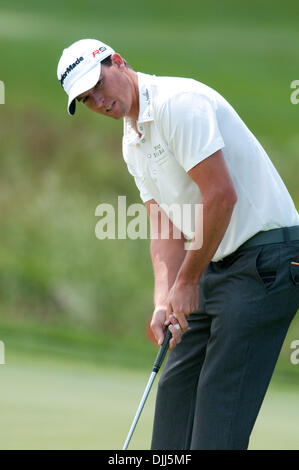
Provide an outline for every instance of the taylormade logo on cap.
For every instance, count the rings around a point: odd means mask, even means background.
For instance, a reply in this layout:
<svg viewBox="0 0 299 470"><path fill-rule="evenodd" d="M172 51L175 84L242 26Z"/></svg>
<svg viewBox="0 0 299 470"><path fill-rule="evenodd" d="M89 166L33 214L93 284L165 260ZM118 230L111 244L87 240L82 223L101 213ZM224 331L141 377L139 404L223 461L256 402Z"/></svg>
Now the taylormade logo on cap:
<svg viewBox="0 0 299 470"><path fill-rule="evenodd" d="M62 86L63 86L63 83L68 74L77 65L82 61L85 59L82 57L80 57L72 64L67 68L65 72L61 77L60 81Z"/></svg>
<svg viewBox="0 0 299 470"><path fill-rule="evenodd" d="M57 71L57 77L69 97L67 109L69 114L73 115L75 112L76 104L75 100L77 96L95 86L100 76L101 70L101 62L106 58L115 53L111 47L95 39L84 39L76 42L64 50L58 64Z"/></svg>

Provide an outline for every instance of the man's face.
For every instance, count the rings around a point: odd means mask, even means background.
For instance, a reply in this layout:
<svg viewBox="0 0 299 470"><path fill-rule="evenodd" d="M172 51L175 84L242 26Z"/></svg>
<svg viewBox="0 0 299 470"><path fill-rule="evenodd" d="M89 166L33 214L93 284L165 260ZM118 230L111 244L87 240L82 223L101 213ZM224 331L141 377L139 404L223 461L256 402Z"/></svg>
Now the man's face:
<svg viewBox="0 0 299 470"><path fill-rule="evenodd" d="M77 98L77 100L85 105L91 110L100 114L111 117L115 119L120 119L130 114L135 106L137 98L132 81L125 65L122 59L117 53L112 56L112 65L108 66L102 65L101 70L101 74L97 83L94 87L81 94Z"/></svg>

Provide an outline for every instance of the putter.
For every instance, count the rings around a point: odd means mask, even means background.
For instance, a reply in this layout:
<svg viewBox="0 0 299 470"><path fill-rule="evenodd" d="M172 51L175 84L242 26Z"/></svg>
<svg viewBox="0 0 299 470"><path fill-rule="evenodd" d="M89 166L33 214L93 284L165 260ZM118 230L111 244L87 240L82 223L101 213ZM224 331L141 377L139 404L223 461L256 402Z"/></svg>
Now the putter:
<svg viewBox="0 0 299 470"><path fill-rule="evenodd" d="M155 378L163 362L165 356L168 349L169 342L172 335L168 328L165 334L164 340L160 348L155 361L151 375L147 384L140 403L135 416L126 440L122 450L126 450L128 446L136 426L149 393Z"/></svg>

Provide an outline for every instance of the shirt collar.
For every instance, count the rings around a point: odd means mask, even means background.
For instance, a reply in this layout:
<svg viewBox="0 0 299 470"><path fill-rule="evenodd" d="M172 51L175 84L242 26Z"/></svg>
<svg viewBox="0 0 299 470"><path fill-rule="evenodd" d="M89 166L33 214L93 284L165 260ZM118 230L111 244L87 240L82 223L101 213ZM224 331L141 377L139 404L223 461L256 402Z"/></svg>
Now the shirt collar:
<svg viewBox="0 0 299 470"><path fill-rule="evenodd" d="M151 80L152 76L144 73L137 72L138 79L139 99L139 112L137 124L148 122L153 121L152 103L152 99ZM132 120L128 117L124 117L124 137L126 142L134 144L139 142L137 135L132 126Z"/></svg>
<svg viewBox="0 0 299 470"><path fill-rule="evenodd" d="M152 106L152 93L150 80L151 76L143 73L137 72L138 77L139 97L139 110L138 123L142 123L154 120L153 119Z"/></svg>

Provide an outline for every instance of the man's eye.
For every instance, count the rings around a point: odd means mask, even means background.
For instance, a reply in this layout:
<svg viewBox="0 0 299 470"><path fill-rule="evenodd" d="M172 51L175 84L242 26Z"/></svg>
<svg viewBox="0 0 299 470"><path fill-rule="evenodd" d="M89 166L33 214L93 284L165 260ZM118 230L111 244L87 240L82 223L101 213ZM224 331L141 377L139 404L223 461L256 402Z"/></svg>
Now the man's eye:
<svg viewBox="0 0 299 470"><path fill-rule="evenodd" d="M81 100L83 104L84 103L87 101L88 97L87 95L86 97L85 97Z"/></svg>
<svg viewBox="0 0 299 470"><path fill-rule="evenodd" d="M102 80L100 80L96 83L95 87L100 87L102 84Z"/></svg>

